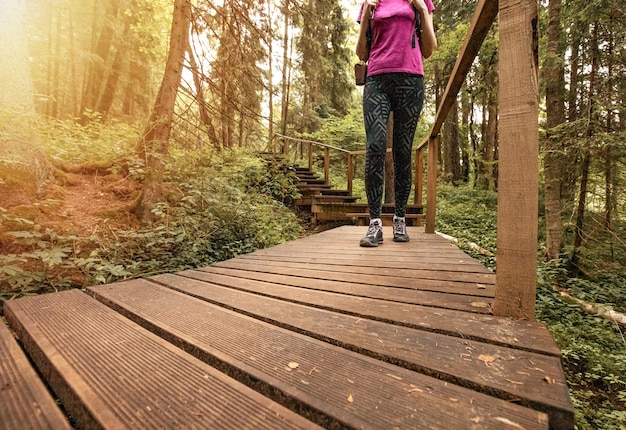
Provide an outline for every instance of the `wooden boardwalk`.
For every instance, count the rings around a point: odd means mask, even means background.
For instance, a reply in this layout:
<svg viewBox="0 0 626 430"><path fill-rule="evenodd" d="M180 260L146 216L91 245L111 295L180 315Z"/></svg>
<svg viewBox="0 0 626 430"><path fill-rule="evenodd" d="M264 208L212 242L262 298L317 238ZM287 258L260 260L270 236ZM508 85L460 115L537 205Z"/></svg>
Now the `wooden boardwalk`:
<svg viewBox="0 0 626 430"><path fill-rule="evenodd" d="M573 429L573 411L560 361L560 353L547 329L541 324L493 317L489 312L494 293L495 275L440 236L425 234L422 228L410 227L411 243L392 243L390 227L385 227L386 242L378 248L360 248L357 243L365 228L345 226L200 269L101 286L9 301L4 304L5 317L19 344L0 323L0 427L4 429L77 428L139 429L344 428L431 429ZM56 397L71 420L68 425L54 401ZM38 370L32 370L26 354Z"/></svg>

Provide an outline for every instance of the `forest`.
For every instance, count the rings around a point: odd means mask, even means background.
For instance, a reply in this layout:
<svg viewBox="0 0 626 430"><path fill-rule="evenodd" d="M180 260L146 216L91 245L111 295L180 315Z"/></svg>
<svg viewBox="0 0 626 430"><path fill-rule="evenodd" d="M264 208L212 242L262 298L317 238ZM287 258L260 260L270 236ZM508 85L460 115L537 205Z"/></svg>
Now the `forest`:
<svg viewBox="0 0 626 430"><path fill-rule="evenodd" d="M314 140L352 151L365 149L360 90L353 79L359 0L271 0L256 2L237 0L0 0L0 218L0 302L19 297L198 267L304 236L324 227L312 225L291 206L298 193L293 175L278 162L265 156L276 134ZM626 23L623 0L580 1L543 0L538 3L539 116L539 240L537 244L537 319L548 326L561 350L578 429L626 429L626 168ZM462 248L495 270L498 175L498 22L494 22L444 124L438 161L437 230L458 239ZM474 0L435 1L434 20L439 48L425 63L426 100L415 143L426 136L474 14ZM363 160L355 166L354 194L364 200ZM345 183L345 169L332 170L330 182ZM470 243L489 252L478 254Z"/></svg>

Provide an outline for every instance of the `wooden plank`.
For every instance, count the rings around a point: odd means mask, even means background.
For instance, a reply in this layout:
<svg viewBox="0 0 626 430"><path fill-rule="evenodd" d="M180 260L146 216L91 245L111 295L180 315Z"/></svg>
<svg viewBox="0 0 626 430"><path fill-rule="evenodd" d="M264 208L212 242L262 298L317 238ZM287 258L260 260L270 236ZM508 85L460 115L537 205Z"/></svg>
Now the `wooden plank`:
<svg viewBox="0 0 626 430"><path fill-rule="evenodd" d="M279 249L273 247L240 256L241 257L261 258L265 256L274 257L300 259L309 259L315 262L319 259L331 259L336 262L347 261L366 261L370 264L382 265L379 267L393 267L406 264L420 267L420 265L429 266L435 268L445 268L451 261L456 266L472 266L474 270L488 270L481 264L471 257L465 254L459 255L450 255L448 252L443 255L430 253L425 253L416 257L415 255L406 256L406 253L393 253L382 252L379 254L373 254L369 251L363 252L355 252L354 250L330 249L321 249L288 248ZM382 259L381 256L393 256L393 258L386 259Z"/></svg>
<svg viewBox="0 0 626 430"><path fill-rule="evenodd" d="M368 255L364 258L345 258L306 256L287 256L263 254L255 253L240 256L236 258L259 260L262 261L276 261L294 263L333 265L340 265L344 267L365 267L386 269L407 270L421 270L455 272L480 273L491 275L494 280L490 283L495 283L495 274L485 267L478 264L471 265L466 263L457 263L453 260L446 263L436 263L419 261L415 262L381 260L378 256Z"/></svg>
<svg viewBox="0 0 626 430"><path fill-rule="evenodd" d="M252 270L256 270L259 266L267 268L277 266L283 268L292 268L298 270L304 269L319 272L357 273L363 275L370 275L388 277L428 280L439 280L453 282L459 282L488 285L489 284L495 284L495 276L492 272L483 273L452 271L443 271L419 269L406 268L359 266L328 264L322 264L301 262L274 260L265 260L261 261L244 257L235 259L237 262L233 264L252 266ZM222 262L215 264L219 266ZM230 266L231 262L225 264Z"/></svg>
<svg viewBox="0 0 626 430"><path fill-rule="evenodd" d="M391 296L396 303L409 303L440 308L461 310L484 314L490 314L490 304L494 298L490 297L483 297L479 299L475 296L459 294L449 294L429 291L413 290L384 286L359 284L351 282L341 282L294 276L271 274L211 266L200 269L204 272L224 275L242 280L239 285L244 284L249 280L269 282L273 285L281 285L336 293L359 297L388 300ZM475 305L472 304L478 301L489 304L489 306Z"/></svg>
<svg viewBox="0 0 626 430"><path fill-rule="evenodd" d="M513 400L549 413L551 422L558 423L557 429L563 424L573 425L573 409L559 358L444 335L309 307L251 294L173 275L160 275L151 279L176 289L275 324L387 361L437 378L509 400ZM503 319L501 324L507 324L508 320Z"/></svg>
<svg viewBox="0 0 626 430"><path fill-rule="evenodd" d="M486 283L479 282L432 279L423 279L404 276L402 277L378 274L366 274L351 272L344 272L329 270L319 270L301 267L284 267L280 265L254 264L242 259L233 259L214 264L217 267L246 270L264 273L296 276L308 278L361 283L369 285L377 285L401 288L464 294L482 297L494 297L494 286Z"/></svg>
<svg viewBox="0 0 626 430"><path fill-rule="evenodd" d="M243 385L149 332L78 290L13 300L5 303L6 318L16 332L30 356L80 428L132 429L179 428L318 428L314 424Z"/></svg>
<svg viewBox="0 0 626 430"><path fill-rule="evenodd" d="M0 391L1 395L0 408L0 427L5 430L71 429L69 423L53 398L35 372L28 359L7 327L0 319Z"/></svg>
<svg viewBox="0 0 626 430"><path fill-rule="evenodd" d="M545 326L535 322L517 321L503 321L488 315L474 315L451 310L396 302L392 292L388 292L383 300L342 295L331 293L284 286L273 283L248 280L205 271L184 271L178 275L230 288L234 288L270 297L348 314L449 335L553 355L561 357L561 353ZM474 302L474 309L485 302Z"/></svg>
<svg viewBox="0 0 626 430"><path fill-rule="evenodd" d="M527 429L547 427L547 419L544 414L495 398L352 352L327 343L262 322L184 295L144 280L136 280L123 283L89 288L94 295L116 309L224 371L245 380L253 380L258 390L279 390L280 397L296 404L300 410L315 409L327 416L326 427L373 428L397 428L468 429L472 428L501 429L504 423ZM249 296L245 300L257 301L258 297ZM173 277L186 282L197 282Z"/></svg>

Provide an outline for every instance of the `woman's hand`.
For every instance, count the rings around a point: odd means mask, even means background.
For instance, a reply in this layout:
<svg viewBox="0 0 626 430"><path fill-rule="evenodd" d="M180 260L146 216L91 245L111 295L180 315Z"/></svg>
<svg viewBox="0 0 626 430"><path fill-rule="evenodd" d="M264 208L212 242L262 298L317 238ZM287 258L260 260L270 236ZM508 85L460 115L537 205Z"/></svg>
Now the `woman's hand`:
<svg viewBox="0 0 626 430"><path fill-rule="evenodd" d="M428 9L424 1L425 0L407 0L416 10L422 13L422 15L427 14L429 13Z"/></svg>
<svg viewBox="0 0 626 430"><path fill-rule="evenodd" d="M378 7L380 0L367 0L366 2L370 9L374 9Z"/></svg>
<svg viewBox="0 0 626 430"><path fill-rule="evenodd" d="M363 9L361 18L361 22L369 22L369 21L373 16L373 11L378 7L380 0L366 0Z"/></svg>

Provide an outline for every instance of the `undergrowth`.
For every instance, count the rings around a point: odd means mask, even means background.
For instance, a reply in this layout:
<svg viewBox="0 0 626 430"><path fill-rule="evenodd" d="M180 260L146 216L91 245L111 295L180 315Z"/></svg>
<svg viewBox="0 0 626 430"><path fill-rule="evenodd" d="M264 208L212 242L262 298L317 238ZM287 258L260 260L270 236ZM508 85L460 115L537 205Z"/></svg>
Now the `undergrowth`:
<svg viewBox="0 0 626 430"><path fill-rule="evenodd" d="M152 210L158 220L152 225L136 229L101 231L98 236L80 237L39 225L31 220L17 217L0 207L0 234L5 245L5 253L0 256L0 303L7 299L104 283L205 266L215 262L294 239L301 234L302 228L288 205L299 196L293 172L276 161L264 159L241 150L218 153L208 150L194 151L173 151L166 163L165 182L171 193ZM129 159L128 128L120 128L120 136L102 135L99 125L86 127L61 124L49 139L55 143L49 148L50 156L60 163L76 160L81 163L92 161L100 154L118 160ZM89 148L77 159L76 140L89 139L94 146L104 146L111 140L119 143L108 149ZM141 180L141 167L129 170L133 180Z"/></svg>
<svg viewBox="0 0 626 430"><path fill-rule="evenodd" d="M626 342L623 327L600 317L584 313L577 304L560 294L563 291L581 300L602 304L621 312L626 311L626 279L621 264L617 270L607 271L606 257L609 247L601 237L604 233L598 231L588 235L581 264L585 277L572 277L568 270L571 265L566 252L560 260L545 262L541 253L542 243L538 248L538 274L536 312L537 319L548 327L563 354L562 361L575 411L576 427L581 430L617 430L626 428ZM495 258L475 253L467 246L471 241L495 254L497 215L497 193L463 187L442 185L438 191L437 230L457 238L465 251L495 270ZM626 247L622 246L624 237L610 243L610 252L617 261L626 261ZM614 231L624 230L622 225L616 227Z"/></svg>

